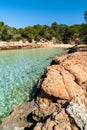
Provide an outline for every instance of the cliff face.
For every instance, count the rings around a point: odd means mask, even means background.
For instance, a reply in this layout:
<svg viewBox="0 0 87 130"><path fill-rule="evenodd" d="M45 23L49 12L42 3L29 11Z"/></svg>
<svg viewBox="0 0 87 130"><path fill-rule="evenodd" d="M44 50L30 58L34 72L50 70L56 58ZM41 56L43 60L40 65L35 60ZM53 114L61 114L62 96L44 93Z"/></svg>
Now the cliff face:
<svg viewBox="0 0 87 130"><path fill-rule="evenodd" d="M83 130L87 130L87 52L75 52L77 53L67 54L59 57L55 57L52 62L50 66L48 67L47 68L46 72L41 77L38 82L37 88L38 87L35 97L34 101L31 102L33 103L28 103L25 105L17 106L14 110L12 114L4 120L0 127L0 130L50 130L79 130L79 129Z"/></svg>

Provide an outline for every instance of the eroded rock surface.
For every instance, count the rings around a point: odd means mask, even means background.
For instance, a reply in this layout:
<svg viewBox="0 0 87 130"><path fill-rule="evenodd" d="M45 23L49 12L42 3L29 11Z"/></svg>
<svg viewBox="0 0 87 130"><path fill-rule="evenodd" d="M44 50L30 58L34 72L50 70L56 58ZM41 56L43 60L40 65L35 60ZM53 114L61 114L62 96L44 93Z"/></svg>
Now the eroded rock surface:
<svg viewBox="0 0 87 130"><path fill-rule="evenodd" d="M67 55L59 57L57 57L53 60L57 60L55 61L59 63L58 64L49 66L47 69L46 76L42 83L41 84L41 88L43 91L51 96L52 96L62 99L66 99L70 100L71 99L75 96L77 96L77 95L81 97L82 96L84 96L84 92L83 87L85 90L84 83L86 83L87 81L87 55L86 55L87 53L75 53L73 54Z"/></svg>
<svg viewBox="0 0 87 130"><path fill-rule="evenodd" d="M0 130L50 130L87 130L87 52L75 52L77 53L67 54L59 57L55 57L52 62L50 66L49 66L44 74L39 80L38 82L37 89L38 87L37 92L35 96L34 102L23 105L16 107L11 115L4 120L0 127Z"/></svg>
<svg viewBox="0 0 87 130"><path fill-rule="evenodd" d="M71 101L69 106L68 106L66 110L69 115L73 118L77 125L81 130L87 130L87 111L85 105L80 102L79 98L77 98L73 101L74 100Z"/></svg>

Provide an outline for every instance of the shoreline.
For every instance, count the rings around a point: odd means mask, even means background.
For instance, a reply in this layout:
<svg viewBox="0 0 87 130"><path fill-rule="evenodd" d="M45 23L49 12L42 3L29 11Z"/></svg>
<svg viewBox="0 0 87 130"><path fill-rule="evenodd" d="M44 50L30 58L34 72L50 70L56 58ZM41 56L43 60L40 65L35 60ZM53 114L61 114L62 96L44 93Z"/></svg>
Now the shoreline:
<svg viewBox="0 0 87 130"><path fill-rule="evenodd" d="M59 43L54 44L51 42L47 42L41 43L43 42L34 43L30 43L26 41L24 44L22 41L16 42L5 42L1 41L0 44L0 50L5 50L18 49L27 49L38 48L42 48L40 47L44 48L48 47L53 48L51 47L56 48L69 48L73 47L73 45L67 44L57 44Z"/></svg>
<svg viewBox="0 0 87 130"><path fill-rule="evenodd" d="M87 52L75 52L75 53L58 56L53 59L51 65L47 67L46 71L39 79L37 85L38 88L36 93L35 94L35 98L30 102L21 105L17 105L13 108L12 112L9 116L5 118L0 126L0 130L11 130L15 129L20 130L30 130L28 129L37 130L42 130L46 129L51 130L55 128L55 130L59 130L59 129L63 130L67 129L68 130L78 130L87 126L87 121L86 123L87 117L87 102L86 98L87 90L86 92L87 82ZM79 60L82 59L84 60Z"/></svg>

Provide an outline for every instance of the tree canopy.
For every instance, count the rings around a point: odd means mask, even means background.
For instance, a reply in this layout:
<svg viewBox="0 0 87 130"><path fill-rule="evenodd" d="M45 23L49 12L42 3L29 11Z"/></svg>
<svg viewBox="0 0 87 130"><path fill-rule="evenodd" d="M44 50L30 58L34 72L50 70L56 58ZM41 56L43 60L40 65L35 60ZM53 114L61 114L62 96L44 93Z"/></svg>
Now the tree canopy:
<svg viewBox="0 0 87 130"><path fill-rule="evenodd" d="M32 42L34 40L35 42L42 41L49 41L53 39L53 38L55 39L57 43L70 43L72 41L76 41L76 39L79 39L79 43L87 43L87 24L77 24L70 26L63 24L58 24L57 22L53 22L51 25L51 26L46 25L42 25L38 24L33 26L30 26L23 28L16 29L16 28L5 25L4 22L0 22L0 41L17 41L22 40L23 42L27 41ZM85 13L85 16L87 16L87 10Z"/></svg>

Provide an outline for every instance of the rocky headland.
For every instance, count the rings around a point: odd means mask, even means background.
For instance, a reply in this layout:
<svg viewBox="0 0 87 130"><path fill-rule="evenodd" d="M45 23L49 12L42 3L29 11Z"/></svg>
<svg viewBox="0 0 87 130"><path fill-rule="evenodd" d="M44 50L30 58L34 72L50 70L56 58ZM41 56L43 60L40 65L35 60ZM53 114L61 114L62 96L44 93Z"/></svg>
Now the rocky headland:
<svg viewBox="0 0 87 130"><path fill-rule="evenodd" d="M37 90L35 94L34 98L32 102L21 105L19 105L13 108L11 115L4 119L0 127L0 130L87 130L87 52L85 51L83 52L77 52L56 57L52 60L51 65L47 67L46 72L42 75L38 81L37 86Z"/></svg>

